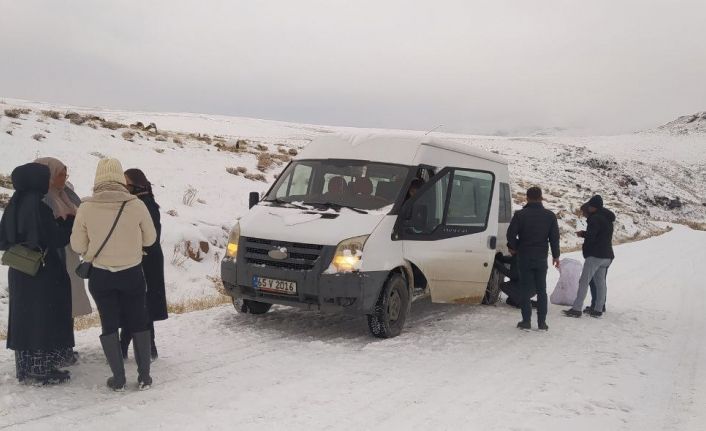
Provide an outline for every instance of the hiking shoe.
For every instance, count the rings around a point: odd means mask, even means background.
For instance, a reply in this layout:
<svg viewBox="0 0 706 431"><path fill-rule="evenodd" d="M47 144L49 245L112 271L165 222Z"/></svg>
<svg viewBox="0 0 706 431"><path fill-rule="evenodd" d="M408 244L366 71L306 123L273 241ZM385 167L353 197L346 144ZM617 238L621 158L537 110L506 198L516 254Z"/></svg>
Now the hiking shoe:
<svg viewBox="0 0 706 431"><path fill-rule="evenodd" d="M591 310L589 313L590 316L596 318L597 318L601 317L603 313L598 311Z"/></svg>
<svg viewBox="0 0 706 431"><path fill-rule="evenodd" d="M152 384L152 379L149 375L145 377L138 377L138 389L141 391L150 389Z"/></svg>
<svg viewBox="0 0 706 431"><path fill-rule="evenodd" d="M538 325L538 329L544 331L548 331L549 328L546 322L539 322Z"/></svg>
<svg viewBox="0 0 706 431"><path fill-rule="evenodd" d="M518 329L529 330L531 329L531 322L526 321L522 321L518 323L517 326Z"/></svg>
<svg viewBox="0 0 706 431"><path fill-rule="evenodd" d="M106 385L111 389L116 392L122 392L125 390L125 386L126 382L124 376L121 381L120 379L116 377L111 377L107 379Z"/></svg>
<svg viewBox="0 0 706 431"><path fill-rule="evenodd" d="M563 310L563 314L568 317L577 318L583 317L582 316L583 312L572 309L568 309L570 310Z"/></svg>

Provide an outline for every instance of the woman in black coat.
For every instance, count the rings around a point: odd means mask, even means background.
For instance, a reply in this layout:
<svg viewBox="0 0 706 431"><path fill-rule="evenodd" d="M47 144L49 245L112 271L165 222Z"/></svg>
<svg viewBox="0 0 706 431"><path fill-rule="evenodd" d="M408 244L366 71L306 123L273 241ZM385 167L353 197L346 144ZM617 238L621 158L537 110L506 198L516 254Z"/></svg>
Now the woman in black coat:
<svg viewBox="0 0 706 431"><path fill-rule="evenodd" d="M147 306L150 319L150 326L152 342L151 349L151 355L153 360L157 358L158 354L155 342L154 322L168 319L164 272L164 257L161 245L161 227L159 207L154 198L151 185L143 172L138 169L128 169L125 174L128 190L144 202L150 214L157 233L157 240L152 246L144 248L144 252L142 264L147 287ZM131 338L131 334L123 328L121 332L121 344L123 355L126 359Z"/></svg>
<svg viewBox="0 0 706 431"><path fill-rule="evenodd" d="M70 372L58 370L63 352L74 346L70 279L58 250L64 248L69 242L73 218L55 219L52 211L43 201L49 187L50 169L42 164L31 163L16 168L11 176L15 191L0 220L0 250L8 250L12 245L21 244L45 253L44 263L34 277L11 268L8 273L9 295L9 310L7 348L15 351L17 377L20 382L33 381L45 384L55 384L69 380Z"/></svg>

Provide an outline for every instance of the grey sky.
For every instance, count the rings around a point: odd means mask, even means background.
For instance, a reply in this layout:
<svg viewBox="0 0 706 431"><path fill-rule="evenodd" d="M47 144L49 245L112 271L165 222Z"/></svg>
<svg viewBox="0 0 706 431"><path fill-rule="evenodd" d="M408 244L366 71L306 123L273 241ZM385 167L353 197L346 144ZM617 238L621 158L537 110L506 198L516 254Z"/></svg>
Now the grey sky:
<svg viewBox="0 0 706 431"><path fill-rule="evenodd" d="M337 125L425 129L444 123L444 131L481 132L555 126L586 129L596 133L612 133L656 126L677 116L706 109L706 3L702 0L563 0L433 0L256 0L192 1L0 0L0 96L82 105L145 110L202 112Z"/></svg>

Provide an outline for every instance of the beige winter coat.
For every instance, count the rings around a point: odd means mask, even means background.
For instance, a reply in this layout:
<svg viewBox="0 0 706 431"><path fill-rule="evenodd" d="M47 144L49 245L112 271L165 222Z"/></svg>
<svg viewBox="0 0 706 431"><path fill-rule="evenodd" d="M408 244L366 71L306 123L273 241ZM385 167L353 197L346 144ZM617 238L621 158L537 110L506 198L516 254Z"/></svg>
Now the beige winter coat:
<svg viewBox="0 0 706 431"><path fill-rule="evenodd" d="M110 190L96 193L91 197L85 199L78 209L71 237L71 247L88 261L92 261L95 267L114 271L118 271L136 266L142 263L143 248L152 245L156 240L156 231L147 208L141 200L125 191ZM107 236L123 202L127 202L119 221L111 237L95 261L94 256Z"/></svg>

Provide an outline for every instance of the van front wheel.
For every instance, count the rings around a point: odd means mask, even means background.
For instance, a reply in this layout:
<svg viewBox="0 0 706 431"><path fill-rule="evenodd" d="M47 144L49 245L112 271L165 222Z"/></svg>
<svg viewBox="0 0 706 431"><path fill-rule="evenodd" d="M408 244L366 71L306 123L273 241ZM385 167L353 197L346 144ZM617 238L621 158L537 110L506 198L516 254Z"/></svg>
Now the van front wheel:
<svg viewBox="0 0 706 431"><path fill-rule="evenodd" d="M257 315L266 313L271 309L272 304L259 302L255 301L238 298L233 298L233 304L235 308L238 313L247 314L253 314Z"/></svg>
<svg viewBox="0 0 706 431"><path fill-rule="evenodd" d="M410 300L409 291L406 280L399 274L393 274L387 281L384 286L375 307L374 313L367 316L369 329L372 335L378 338L391 338L400 334L410 310Z"/></svg>
<svg viewBox="0 0 706 431"><path fill-rule="evenodd" d="M493 305L498 302L501 290L500 287L503 280L503 275L497 270L493 267L490 277L482 303L486 305Z"/></svg>

